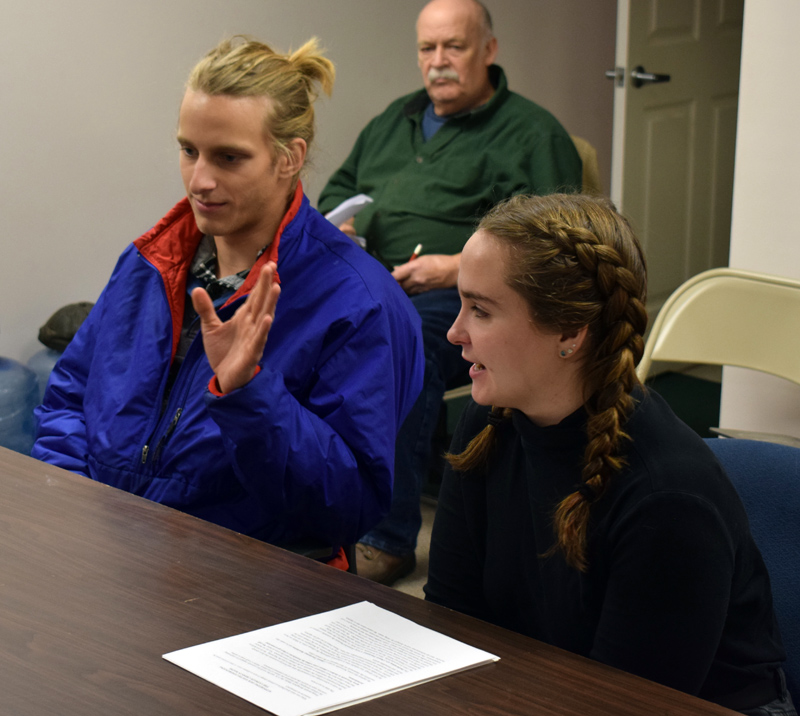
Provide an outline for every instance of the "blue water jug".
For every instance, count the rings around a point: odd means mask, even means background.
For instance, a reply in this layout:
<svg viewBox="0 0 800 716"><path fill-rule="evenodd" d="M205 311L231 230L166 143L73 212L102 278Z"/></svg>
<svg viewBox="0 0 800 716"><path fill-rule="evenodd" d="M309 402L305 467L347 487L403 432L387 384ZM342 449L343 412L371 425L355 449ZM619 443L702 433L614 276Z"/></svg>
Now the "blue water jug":
<svg viewBox="0 0 800 716"><path fill-rule="evenodd" d="M34 441L34 420L33 411L37 404L39 393L37 377L33 371L12 359L0 357L0 445L24 454L29 454Z"/></svg>
<svg viewBox="0 0 800 716"><path fill-rule="evenodd" d="M38 381L38 398L37 405L42 402L47 383L51 372L62 353L59 351L48 348L43 348L33 355L27 362L27 367L35 373Z"/></svg>

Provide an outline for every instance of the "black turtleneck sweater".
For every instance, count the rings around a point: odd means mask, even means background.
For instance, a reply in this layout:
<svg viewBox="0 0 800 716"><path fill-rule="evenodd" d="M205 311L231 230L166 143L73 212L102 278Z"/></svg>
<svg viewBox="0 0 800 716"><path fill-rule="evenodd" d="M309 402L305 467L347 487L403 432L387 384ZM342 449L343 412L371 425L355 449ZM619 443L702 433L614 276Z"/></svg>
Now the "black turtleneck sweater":
<svg viewBox="0 0 800 716"><path fill-rule="evenodd" d="M541 557L554 544L552 517L556 505L580 483L584 448L586 415L583 408L554 426L539 428L518 411L497 428L497 440L486 471L461 475L448 468L442 484L432 538L426 599L733 709L753 708L779 697L774 673L785 657L774 617L767 571L750 533L744 509L731 483L704 442L676 417L660 396L650 391L639 402L624 428L633 440L623 444L628 466L612 478L608 491L592 508L587 544L588 569L584 574L566 565L561 556ZM458 454L485 425L488 408L469 404L454 435L452 451Z"/></svg>

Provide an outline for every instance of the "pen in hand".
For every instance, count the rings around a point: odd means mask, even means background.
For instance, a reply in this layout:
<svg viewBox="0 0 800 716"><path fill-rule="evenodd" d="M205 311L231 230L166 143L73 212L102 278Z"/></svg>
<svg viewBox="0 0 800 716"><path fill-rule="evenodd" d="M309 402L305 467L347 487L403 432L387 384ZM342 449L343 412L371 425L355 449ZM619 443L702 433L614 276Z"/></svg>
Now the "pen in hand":
<svg viewBox="0 0 800 716"><path fill-rule="evenodd" d="M422 248L422 244L421 243L416 246L409 259L409 261L413 261L414 260L418 257L421 252Z"/></svg>

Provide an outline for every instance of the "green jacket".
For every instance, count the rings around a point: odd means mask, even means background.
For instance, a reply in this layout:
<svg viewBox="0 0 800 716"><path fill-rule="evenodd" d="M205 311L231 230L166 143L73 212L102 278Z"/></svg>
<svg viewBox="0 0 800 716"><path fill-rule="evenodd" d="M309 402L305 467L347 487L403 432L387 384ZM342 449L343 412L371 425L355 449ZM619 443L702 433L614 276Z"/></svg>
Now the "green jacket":
<svg viewBox="0 0 800 716"><path fill-rule="evenodd" d="M458 254L482 215L497 202L518 193L545 193L580 190L582 164L568 133L548 111L508 89L502 68L492 65L489 72L496 90L489 102L475 110L448 120L428 142L422 141L421 120L429 99L424 89L397 100L365 127L345 163L331 178L319 198L319 210L324 213L355 194L366 193L375 201L356 216L355 231L367 239L369 250L389 267L406 262L417 243L423 243L423 254Z"/></svg>

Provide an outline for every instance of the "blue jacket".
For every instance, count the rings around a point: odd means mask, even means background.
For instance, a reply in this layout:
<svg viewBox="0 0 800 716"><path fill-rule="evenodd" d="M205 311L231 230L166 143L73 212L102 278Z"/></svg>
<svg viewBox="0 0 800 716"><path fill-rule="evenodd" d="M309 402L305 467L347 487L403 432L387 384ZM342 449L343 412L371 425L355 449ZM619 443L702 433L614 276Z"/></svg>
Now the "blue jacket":
<svg viewBox="0 0 800 716"><path fill-rule="evenodd" d="M276 545L311 539L335 546L354 542L387 513L391 498L395 436L421 388L424 364L419 318L408 299L387 271L310 207L300 186L276 236L281 294L258 374L245 386L219 398L207 390L213 373L205 355L200 333L191 344L163 410L162 401L170 365L180 335L189 267L201 237L187 200L180 201L157 225L124 251L103 293L53 371L42 406L37 409L38 433L32 456ZM270 252L264 252L245 283L218 313L224 321L242 303Z"/></svg>

